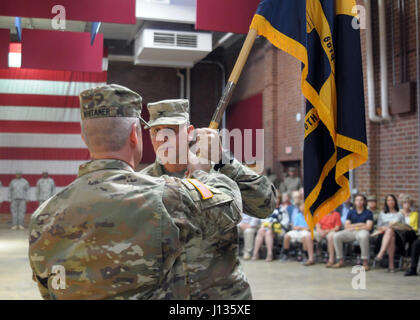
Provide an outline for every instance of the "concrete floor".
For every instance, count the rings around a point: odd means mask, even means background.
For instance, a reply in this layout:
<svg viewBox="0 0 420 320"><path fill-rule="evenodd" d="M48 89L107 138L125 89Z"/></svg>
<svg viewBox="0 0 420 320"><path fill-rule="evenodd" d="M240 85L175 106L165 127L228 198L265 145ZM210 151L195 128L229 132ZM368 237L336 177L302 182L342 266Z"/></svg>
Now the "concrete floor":
<svg viewBox="0 0 420 320"><path fill-rule="evenodd" d="M385 269L374 270L366 273L366 289L356 290L352 288L352 278L357 275L352 273L352 267L335 270L327 269L321 264L310 267L305 267L294 261L284 263L277 261L268 263L263 260L257 261L242 261L242 265L251 285L254 299L265 299L269 300L282 299L324 299L328 300L337 299L420 299L420 277L404 277L402 271L393 274L387 273ZM13 231L4 226L0 226L0 299L40 299L36 285L32 280L27 256L28 244L28 230L22 231Z"/></svg>
<svg viewBox="0 0 420 320"><path fill-rule="evenodd" d="M353 289L352 283L355 276L360 277L359 273L353 274L351 266L340 269L326 269L324 264L317 264L310 267L306 267L295 261L281 262L277 260L269 263L262 260L257 261L243 261L242 264L251 286L254 299L275 300L289 300L310 299L333 300L368 299L389 299L393 300L404 299L420 299L420 276L412 277L404 277L404 272L388 273L386 269L379 269L371 270L365 273L365 289Z"/></svg>

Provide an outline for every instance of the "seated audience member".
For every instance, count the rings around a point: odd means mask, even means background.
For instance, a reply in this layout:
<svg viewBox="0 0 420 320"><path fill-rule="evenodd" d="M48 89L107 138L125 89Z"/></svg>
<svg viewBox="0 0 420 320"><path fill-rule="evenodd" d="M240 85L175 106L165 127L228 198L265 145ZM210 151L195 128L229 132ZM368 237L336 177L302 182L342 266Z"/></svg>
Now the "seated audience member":
<svg viewBox="0 0 420 320"><path fill-rule="evenodd" d="M407 195L404 193L400 193L398 196L398 201L397 201L400 205L403 201L403 198Z"/></svg>
<svg viewBox="0 0 420 320"><path fill-rule="evenodd" d="M278 208L282 210L284 210L288 213L289 223L288 230L290 227L291 219L293 212L295 208L292 204L290 200L290 197L288 193L278 193L278 196L277 201L281 200L280 201L280 204L279 204L275 207Z"/></svg>
<svg viewBox="0 0 420 320"><path fill-rule="evenodd" d="M408 226L409 225L417 234L419 226L419 222L418 218L419 216L418 212L413 210L412 207L412 200L410 196L405 194L403 198L402 196L402 203L401 201L402 207L401 212L404 216L405 222Z"/></svg>
<svg viewBox="0 0 420 320"><path fill-rule="evenodd" d="M411 261L410 268L406 271L405 276L412 276L417 275L417 269L419 261L420 253L420 238L419 238L413 243L411 251Z"/></svg>
<svg viewBox="0 0 420 320"><path fill-rule="evenodd" d="M279 186L280 192L287 192L289 193L295 190L300 190L298 189L302 186L301 180L298 176L298 172L296 168L292 166L287 169L287 175Z"/></svg>
<svg viewBox="0 0 420 320"><path fill-rule="evenodd" d="M300 194L298 190L294 190L296 191L292 191L291 194L292 200L292 204L297 207L298 207L298 203L299 205L302 201L301 196L300 198Z"/></svg>
<svg viewBox="0 0 420 320"><path fill-rule="evenodd" d="M328 214L322 218L318 224L316 224L316 229L314 232L314 238L318 243L323 239L327 239L329 259L326 265L327 268L331 267L334 263L334 244L333 239L334 233L340 230L341 224L340 213L333 211ZM311 235L306 235L303 239L308 252L308 261L303 265L308 266L315 264L314 257L314 244Z"/></svg>
<svg viewBox="0 0 420 320"><path fill-rule="evenodd" d="M341 217L342 226L344 226L346 222L348 214L353 208L353 204L351 202L351 197L349 197L344 203L337 208L337 213L338 211Z"/></svg>
<svg viewBox="0 0 420 320"><path fill-rule="evenodd" d="M338 261L338 262L331 267L338 268L344 267L343 243L348 242L358 241L361 249L361 257L363 261L363 265L366 271L369 270L368 262L369 258L369 245L370 231L372 230L373 222L373 215L371 211L367 210L366 205L366 196L359 194L355 196L355 209L350 210L345 223L344 230L335 233L333 237L335 251Z"/></svg>
<svg viewBox="0 0 420 320"><path fill-rule="evenodd" d="M303 243L302 240L305 236L310 236L310 231L303 214L304 210L304 204L303 202L299 204L299 210L295 216L292 222L292 230L286 233L284 237L281 261L287 261L288 259L289 250L290 246L290 242L299 242ZM304 248L306 251L305 247Z"/></svg>
<svg viewBox="0 0 420 320"><path fill-rule="evenodd" d="M299 204L304 201L303 200L300 196L299 191L296 190L291 193L292 202L291 215L289 216L290 220L290 222L292 222L295 216L299 211Z"/></svg>
<svg viewBox="0 0 420 320"><path fill-rule="evenodd" d="M304 188L302 187L298 189L299 193L299 196L302 202L303 200L304 202Z"/></svg>
<svg viewBox="0 0 420 320"><path fill-rule="evenodd" d="M269 218L261 220L261 226L258 231L255 241L254 251L253 255L252 260L258 260L259 256L259 251L265 239L267 251L266 261L273 261L273 252L274 238L277 234L281 234L289 225L289 217L286 209L280 207L280 198L278 195L277 202L277 207Z"/></svg>
<svg viewBox="0 0 420 320"><path fill-rule="evenodd" d="M258 223L259 219L251 217L243 213L242 216L243 217L239 225L238 224L239 230L239 235L243 237L244 241L243 258L245 260L250 260L254 242L254 241L256 230L258 226Z"/></svg>
<svg viewBox="0 0 420 320"><path fill-rule="evenodd" d="M367 209L371 211L373 214L374 221L374 225L377 223L379 212L377 208L377 203L376 196L374 195L369 195L367 198Z"/></svg>
<svg viewBox="0 0 420 320"><path fill-rule="evenodd" d="M406 254L411 254L413 242L416 240L419 226L418 212L413 210L413 202L410 196L407 193L402 199L402 207L401 212L404 216L405 222L406 225L410 226L412 230L406 230L402 233L404 237L403 239L405 244L404 247L408 244L408 249Z"/></svg>
<svg viewBox="0 0 420 320"><path fill-rule="evenodd" d="M394 229L393 226L396 223L405 224L404 215L400 212L397 200L395 196L391 194L385 196L384 211L379 214L377 226L377 233L381 233L377 237L377 247L380 243L380 248L379 252L375 258L375 265L382 260L386 252L388 253L389 261L389 272L395 272L394 265L394 257L397 245L402 252L404 248L403 232Z"/></svg>

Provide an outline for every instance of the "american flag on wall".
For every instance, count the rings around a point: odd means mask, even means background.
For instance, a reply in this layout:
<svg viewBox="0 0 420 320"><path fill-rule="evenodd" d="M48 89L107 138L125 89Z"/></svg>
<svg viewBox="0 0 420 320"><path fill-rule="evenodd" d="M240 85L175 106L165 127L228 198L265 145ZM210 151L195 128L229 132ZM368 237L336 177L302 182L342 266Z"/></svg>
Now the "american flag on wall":
<svg viewBox="0 0 420 320"><path fill-rule="evenodd" d="M26 69L14 67L6 69L0 69L0 180L3 184L2 197L3 203L0 208L0 212L6 213L10 212L7 196L7 188L10 182L15 176L16 171L20 170L31 186L30 195L30 200L27 204L27 212L32 212L36 209L38 204L35 197L35 186L43 171L48 171L50 177L54 179L57 187L57 192L61 190L76 178L79 165L89 159L89 153L80 136L80 115L78 94L85 89L105 84L107 80L107 57L103 57L103 63L102 72L84 72ZM12 43L10 47L11 55L20 55L20 44Z"/></svg>

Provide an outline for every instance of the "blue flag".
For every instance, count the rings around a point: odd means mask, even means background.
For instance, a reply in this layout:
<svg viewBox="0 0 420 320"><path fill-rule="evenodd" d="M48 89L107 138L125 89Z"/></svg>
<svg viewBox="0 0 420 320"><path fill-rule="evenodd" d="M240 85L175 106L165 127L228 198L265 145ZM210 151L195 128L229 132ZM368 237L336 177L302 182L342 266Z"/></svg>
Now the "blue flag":
<svg viewBox="0 0 420 320"><path fill-rule="evenodd" d="M350 196L349 179L348 172L364 163L368 160L368 152L366 134L363 77L360 38L358 26L356 4L354 0L262 0L250 26L280 49L285 51L302 62L302 92L306 99L306 115L304 121L304 172L305 218L312 231L321 218L335 209Z"/></svg>

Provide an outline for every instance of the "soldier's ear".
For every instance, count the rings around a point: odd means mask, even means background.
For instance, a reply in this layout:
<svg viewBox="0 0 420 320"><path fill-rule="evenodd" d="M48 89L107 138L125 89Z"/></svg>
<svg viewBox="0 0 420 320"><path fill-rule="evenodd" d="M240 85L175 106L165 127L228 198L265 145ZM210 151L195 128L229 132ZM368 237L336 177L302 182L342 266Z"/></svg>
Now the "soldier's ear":
<svg viewBox="0 0 420 320"><path fill-rule="evenodd" d="M131 128L129 137L130 141L133 145L137 145L138 144L140 139L141 139L141 131L136 124L133 124Z"/></svg>

